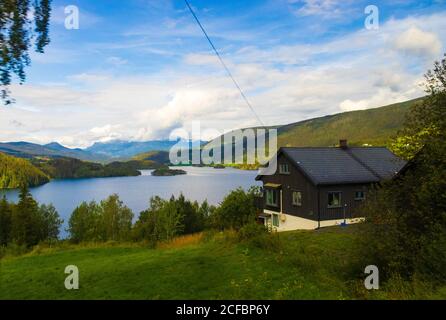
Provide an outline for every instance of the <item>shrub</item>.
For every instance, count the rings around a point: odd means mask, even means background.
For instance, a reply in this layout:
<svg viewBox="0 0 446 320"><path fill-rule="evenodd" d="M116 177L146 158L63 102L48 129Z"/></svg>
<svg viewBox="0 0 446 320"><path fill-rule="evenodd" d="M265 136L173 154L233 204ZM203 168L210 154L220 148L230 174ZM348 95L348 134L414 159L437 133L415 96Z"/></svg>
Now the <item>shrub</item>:
<svg viewBox="0 0 446 320"><path fill-rule="evenodd" d="M262 249L277 251L281 249L282 247L278 233L270 233L264 225L259 224L252 222L243 226L237 233L237 239L239 242L246 243L251 246Z"/></svg>
<svg viewBox="0 0 446 320"><path fill-rule="evenodd" d="M244 225L255 221L256 213L256 209L254 199L256 193L256 189L251 189L246 193L242 188L238 188L227 195L222 202L219 207L216 208L211 217L212 221L212 226L221 230L228 229L233 229L238 230L244 226Z"/></svg>

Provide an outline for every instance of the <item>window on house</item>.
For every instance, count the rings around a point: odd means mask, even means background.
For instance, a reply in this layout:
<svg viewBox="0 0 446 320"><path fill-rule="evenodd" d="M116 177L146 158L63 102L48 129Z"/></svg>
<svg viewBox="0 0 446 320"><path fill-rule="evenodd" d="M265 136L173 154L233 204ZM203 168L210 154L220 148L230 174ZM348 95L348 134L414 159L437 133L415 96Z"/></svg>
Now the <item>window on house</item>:
<svg viewBox="0 0 446 320"><path fill-rule="evenodd" d="M355 200L360 201L366 200L365 199L365 192L363 191L356 191L355 194Z"/></svg>
<svg viewBox="0 0 446 320"><path fill-rule="evenodd" d="M279 215L275 214L272 215L273 225L275 227L279 227Z"/></svg>
<svg viewBox="0 0 446 320"><path fill-rule="evenodd" d="M278 191L273 189L266 189L266 204L269 206L278 206Z"/></svg>
<svg viewBox="0 0 446 320"><path fill-rule="evenodd" d="M331 208L341 207L341 192L329 192L328 195L328 207Z"/></svg>
<svg viewBox="0 0 446 320"><path fill-rule="evenodd" d="M302 206L302 193L299 191L293 191L292 194L292 202L293 206Z"/></svg>
<svg viewBox="0 0 446 320"><path fill-rule="evenodd" d="M282 174L288 174L290 173L289 169L289 165L287 164L280 164L279 167L279 173Z"/></svg>

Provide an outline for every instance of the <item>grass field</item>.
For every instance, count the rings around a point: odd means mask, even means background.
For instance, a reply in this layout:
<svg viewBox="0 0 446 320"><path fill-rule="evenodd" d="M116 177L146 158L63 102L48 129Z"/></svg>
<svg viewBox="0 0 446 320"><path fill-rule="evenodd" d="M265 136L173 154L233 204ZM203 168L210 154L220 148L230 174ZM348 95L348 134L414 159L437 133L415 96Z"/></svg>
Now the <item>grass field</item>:
<svg viewBox="0 0 446 320"><path fill-rule="evenodd" d="M232 233L217 234L210 236L196 235L178 239L170 244L165 244L156 249L151 249L138 245L97 245L77 246L65 245L55 248L36 249L27 255L16 257L6 257L0 260L0 299L352 299L375 298L396 299L419 298L446 298L446 290L437 290L433 293L425 288L415 291L404 283L371 293L364 290L359 275L353 280L351 267L353 259L356 235L353 231L358 226L339 227L309 232L293 232L280 234L269 248L260 248L250 243L238 243ZM64 270L67 265L76 265L80 272L80 290L67 291L64 286Z"/></svg>

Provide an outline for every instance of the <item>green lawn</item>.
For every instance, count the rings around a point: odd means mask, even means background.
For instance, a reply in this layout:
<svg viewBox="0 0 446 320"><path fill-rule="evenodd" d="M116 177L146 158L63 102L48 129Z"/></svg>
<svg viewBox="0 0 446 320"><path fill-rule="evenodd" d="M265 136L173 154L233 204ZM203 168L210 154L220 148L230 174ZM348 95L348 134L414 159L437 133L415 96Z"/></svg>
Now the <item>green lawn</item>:
<svg viewBox="0 0 446 320"><path fill-rule="evenodd" d="M167 248L151 249L135 246L109 246L44 250L19 257L0 260L0 299L341 299L368 298L400 298L384 292L379 295L369 296L360 289L355 289L361 281L351 279L351 264L355 240L354 227L338 227L318 231L306 232L292 232L279 235L281 245L273 249L261 249L252 245L237 243L232 235L224 234L217 235L210 240L203 240L198 243L185 244L176 248ZM64 270L67 265L76 265L80 271L80 290L67 291L64 286Z"/></svg>

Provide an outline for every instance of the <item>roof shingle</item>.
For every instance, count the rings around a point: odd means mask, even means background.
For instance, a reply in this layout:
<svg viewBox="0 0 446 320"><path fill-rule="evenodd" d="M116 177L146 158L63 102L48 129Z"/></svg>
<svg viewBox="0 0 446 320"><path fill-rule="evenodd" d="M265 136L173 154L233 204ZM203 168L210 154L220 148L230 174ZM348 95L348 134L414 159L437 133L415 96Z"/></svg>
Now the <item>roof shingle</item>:
<svg viewBox="0 0 446 320"><path fill-rule="evenodd" d="M345 149L339 148L281 148L279 152L282 152L302 170L316 185L327 184L339 184L370 183L379 182L380 180L390 178L404 166L405 162L398 158L386 148L368 147L362 148L349 148Z"/></svg>

